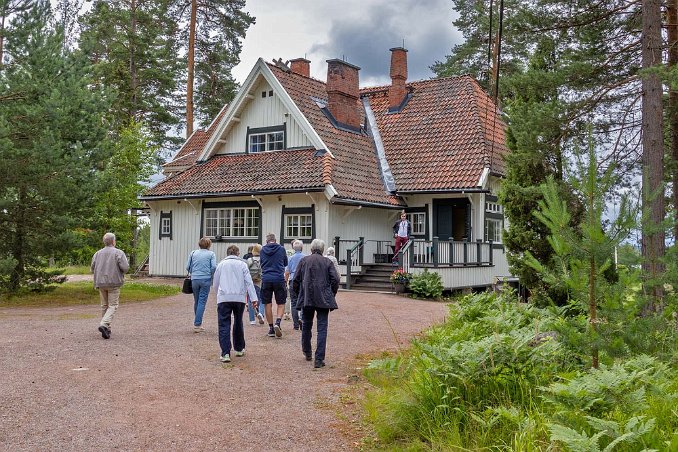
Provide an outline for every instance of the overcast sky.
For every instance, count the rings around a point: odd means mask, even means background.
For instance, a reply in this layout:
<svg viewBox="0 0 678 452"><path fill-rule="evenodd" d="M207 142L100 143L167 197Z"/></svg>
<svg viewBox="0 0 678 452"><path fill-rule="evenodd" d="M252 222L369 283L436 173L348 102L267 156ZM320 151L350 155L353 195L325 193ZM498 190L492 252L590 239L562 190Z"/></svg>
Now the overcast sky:
<svg viewBox="0 0 678 452"><path fill-rule="evenodd" d="M435 61L443 60L453 46L463 38L452 26L454 15L451 0L247 0L245 10L256 18L256 24L250 27L244 41L240 64L234 68L233 75L242 84L259 56L268 62L280 58L284 61L305 56L311 63L311 76L324 81L326 77L326 59L339 58L361 67L360 76L361 87L389 83L390 48L404 46L408 51L408 80L419 80L431 78L433 74L429 68Z"/></svg>

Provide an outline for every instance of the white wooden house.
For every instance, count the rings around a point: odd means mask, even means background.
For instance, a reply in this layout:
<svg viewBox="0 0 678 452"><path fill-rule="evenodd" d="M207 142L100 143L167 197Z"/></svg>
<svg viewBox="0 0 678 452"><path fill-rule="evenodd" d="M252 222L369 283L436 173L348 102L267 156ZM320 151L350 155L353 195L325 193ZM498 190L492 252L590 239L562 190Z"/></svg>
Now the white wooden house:
<svg viewBox="0 0 678 452"><path fill-rule="evenodd" d="M399 47L391 50L391 85L359 89L359 68L341 60L328 60L327 82L310 78L310 61L303 59L272 63L258 60L232 103L225 107L206 130L197 130L164 168L166 178L140 197L150 208L152 229L149 274L157 276L183 276L186 257L203 235L211 238L218 258L224 258L227 246L235 242L244 253L249 244L259 243L271 231L288 247L294 238L308 243L317 237L334 246L349 284L371 265L390 261L392 250L392 225L404 208L413 224L413 239L401 255L401 265L414 274L426 268L440 273L447 289L490 286L496 278L510 275L501 238L505 223L496 195L505 169L505 126L492 101L470 76L407 82L407 51Z"/></svg>

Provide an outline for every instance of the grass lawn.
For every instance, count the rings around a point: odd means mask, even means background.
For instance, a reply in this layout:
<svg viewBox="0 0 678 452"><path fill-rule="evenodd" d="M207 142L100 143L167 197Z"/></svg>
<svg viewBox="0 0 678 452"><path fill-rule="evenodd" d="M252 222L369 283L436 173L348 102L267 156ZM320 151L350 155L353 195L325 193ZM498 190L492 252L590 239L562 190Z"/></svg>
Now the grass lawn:
<svg viewBox="0 0 678 452"><path fill-rule="evenodd" d="M0 307L22 307L33 306L37 307L99 304L99 292L93 288L92 282L73 282L60 284L52 291L42 293L24 292L12 297L0 293ZM121 293L121 303L145 301L178 294L181 290L178 286L132 282L126 282L122 288Z"/></svg>
<svg viewBox="0 0 678 452"><path fill-rule="evenodd" d="M68 266L63 268L62 274L65 275L84 275L91 274L91 270L89 266L83 265L79 266Z"/></svg>

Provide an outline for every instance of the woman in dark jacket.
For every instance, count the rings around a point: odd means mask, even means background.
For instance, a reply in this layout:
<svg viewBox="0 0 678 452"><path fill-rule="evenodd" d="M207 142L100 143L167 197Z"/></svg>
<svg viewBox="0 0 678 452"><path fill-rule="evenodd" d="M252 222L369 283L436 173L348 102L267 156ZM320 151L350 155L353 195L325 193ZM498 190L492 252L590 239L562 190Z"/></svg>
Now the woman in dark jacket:
<svg viewBox="0 0 678 452"><path fill-rule="evenodd" d="M314 239L310 245L311 254L301 259L295 273L293 281L293 288L298 295L296 307L302 311L302 350L307 361L312 361L311 339L314 315L317 319L317 340L314 367L319 368L324 367L329 312L338 308L335 298L339 284L339 277L332 262L323 255L325 244L321 239Z"/></svg>

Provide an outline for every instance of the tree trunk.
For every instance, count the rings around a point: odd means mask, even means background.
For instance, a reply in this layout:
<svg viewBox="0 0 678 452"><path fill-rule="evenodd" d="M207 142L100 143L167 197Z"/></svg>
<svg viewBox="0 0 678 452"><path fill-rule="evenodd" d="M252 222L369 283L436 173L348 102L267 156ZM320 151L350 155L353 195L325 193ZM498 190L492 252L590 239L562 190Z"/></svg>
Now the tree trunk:
<svg viewBox="0 0 678 452"><path fill-rule="evenodd" d="M25 215L24 206L28 205L26 198L26 187L19 187L19 200L14 221L15 221L16 229L11 253L13 258L16 262L14 269L10 275L9 292L14 293L18 291L25 273L25 262L23 248L25 240Z"/></svg>
<svg viewBox="0 0 678 452"><path fill-rule="evenodd" d="M131 15L131 22L130 26L131 30L130 45L130 59L129 63L130 77L131 99L132 111L129 113L131 117L137 120L136 116L138 109L137 104L138 97L137 92L138 86L137 69L135 52L135 48L137 32L136 0L132 0L130 9Z"/></svg>
<svg viewBox="0 0 678 452"><path fill-rule="evenodd" d="M668 115L669 121L671 154L672 158L672 183L673 187L672 198L674 211L678 211L678 93L675 89L669 88L669 102L668 106L669 110ZM678 63L678 0L668 0L666 14L668 34L668 59L669 69L674 68ZM678 221L674 221L673 230L674 240L678 240Z"/></svg>
<svg viewBox="0 0 678 452"><path fill-rule="evenodd" d="M3 54L4 44L5 21L6 15L6 2L3 1L3 9L0 13L0 67L4 66L3 65L3 60L4 52Z"/></svg>
<svg viewBox="0 0 678 452"><path fill-rule="evenodd" d="M197 8L197 0L191 0L191 11L189 29L188 61L187 76L187 87L186 110L186 139L193 133L193 93L194 77L195 55L196 24Z"/></svg>
<svg viewBox="0 0 678 452"><path fill-rule="evenodd" d="M664 157L663 136L662 85L658 75L650 72L642 77L642 174L643 184L642 188L643 218L642 236L643 272L645 280L645 291L652 296L647 312L661 310L663 303L663 291L661 279L664 270L662 261L665 251L663 223L665 214L663 181L664 175L663 155ZM646 69L662 64L661 17L660 0L642 0L642 68Z"/></svg>

